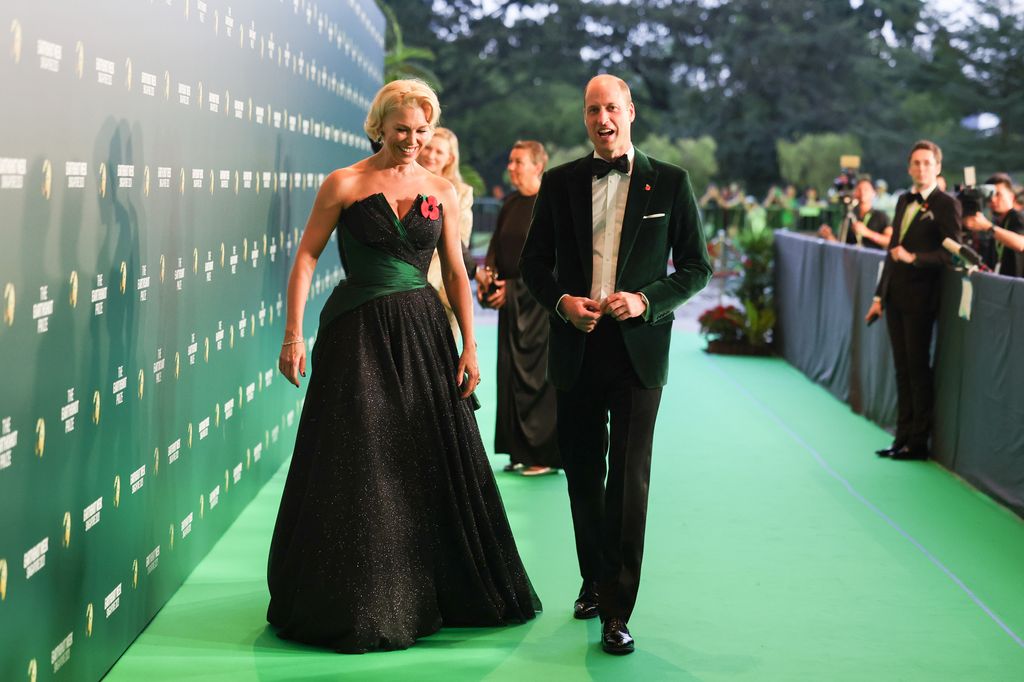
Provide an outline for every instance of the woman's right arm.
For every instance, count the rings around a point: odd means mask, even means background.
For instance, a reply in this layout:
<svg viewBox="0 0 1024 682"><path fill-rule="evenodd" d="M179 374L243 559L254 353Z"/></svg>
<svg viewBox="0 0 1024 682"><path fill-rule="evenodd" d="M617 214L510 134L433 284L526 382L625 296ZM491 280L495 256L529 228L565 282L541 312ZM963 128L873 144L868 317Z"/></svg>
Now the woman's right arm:
<svg viewBox="0 0 1024 682"><path fill-rule="evenodd" d="M337 221L343 202L344 171L335 171L327 177L319 190L296 252L295 260L290 274L287 293L287 307L285 332L279 359L279 369L288 381L299 387L299 375L306 376L306 351L303 333L303 322L304 310L317 261L328 241Z"/></svg>

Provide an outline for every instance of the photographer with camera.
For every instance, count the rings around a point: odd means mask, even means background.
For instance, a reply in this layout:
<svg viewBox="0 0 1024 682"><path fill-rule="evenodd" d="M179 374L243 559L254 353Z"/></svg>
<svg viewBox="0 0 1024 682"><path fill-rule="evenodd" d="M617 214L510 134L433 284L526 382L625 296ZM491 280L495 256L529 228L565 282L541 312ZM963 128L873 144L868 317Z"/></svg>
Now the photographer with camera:
<svg viewBox="0 0 1024 682"><path fill-rule="evenodd" d="M494 453L508 453L510 460L504 471L518 471L527 476L546 474L561 466L556 433L556 391L546 378L549 329L549 314L532 296L520 278L519 260L529 232L534 208L548 156L541 142L528 140L515 142L510 152L508 166L509 179L516 191L508 195L499 213L485 260L486 266L477 271L477 296L482 306L498 309L498 342L496 415Z"/></svg>
<svg viewBox="0 0 1024 682"><path fill-rule="evenodd" d="M876 249L888 248L893 228L889 225L889 218L886 213L874 207L875 190L869 176L862 176L853 182L852 194L843 187L837 187L842 201L848 210L842 220L838 236L829 224L822 224L818 231L819 236L827 240Z"/></svg>
<svg viewBox="0 0 1024 682"><path fill-rule="evenodd" d="M951 263L951 256L943 247L944 238L959 241L961 225L961 206L955 199L937 188L937 177L941 170L942 151L935 143L923 139L912 146L908 162L908 172L913 181L913 191L899 197L894 217L892 241L874 299L865 319L870 324L879 318L884 310L893 353L898 395L898 422L894 441L890 447L875 451L880 456L900 460L927 459L930 455L928 443L932 427L933 403L933 379L931 361L931 343L940 297L943 268Z"/></svg>
<svg viewBox="0 0 1024 682"><path fill-rule="evenodd" d="M985 184L992 188L983 193L988 195L988 204L992 214L992 221L984 216L977 204L964 203L964 225L974 233L979 246L978 250L986 263L996 273L1011 277L1024 277L1024 218L1019 211L1014 208L1015 196L1012 179L1006 173L999 173L989 178Z"/></svg>

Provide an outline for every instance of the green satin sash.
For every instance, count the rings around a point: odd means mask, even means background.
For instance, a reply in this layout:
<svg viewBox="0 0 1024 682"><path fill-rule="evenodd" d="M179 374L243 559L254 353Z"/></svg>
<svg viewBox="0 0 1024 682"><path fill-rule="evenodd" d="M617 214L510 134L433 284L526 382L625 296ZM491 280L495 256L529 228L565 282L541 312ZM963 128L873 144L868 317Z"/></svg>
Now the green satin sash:
<svg viewBox="0 0 1024 682"><path fill-rule="evenodd" d="M336 286L320 314L320 326L325 326L341 314L348 312L369 301L386 295L428 287L425 274L413 265L364 244L350 234L349 230L341 228L339 234L348 266L345 280Z"/></svg>

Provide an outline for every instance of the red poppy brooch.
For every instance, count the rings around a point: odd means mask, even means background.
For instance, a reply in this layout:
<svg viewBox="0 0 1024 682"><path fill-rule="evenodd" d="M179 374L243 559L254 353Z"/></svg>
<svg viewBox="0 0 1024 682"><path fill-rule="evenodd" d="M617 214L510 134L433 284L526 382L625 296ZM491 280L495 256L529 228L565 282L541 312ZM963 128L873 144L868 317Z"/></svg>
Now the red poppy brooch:
<svg viewBox="0 0 1024 682"><path fill-rule="evenodd" d="M423 217L430 220L437 220L440 215L440 207L436 197L432 196L424 196L420 204L420 212Z"/></svg>

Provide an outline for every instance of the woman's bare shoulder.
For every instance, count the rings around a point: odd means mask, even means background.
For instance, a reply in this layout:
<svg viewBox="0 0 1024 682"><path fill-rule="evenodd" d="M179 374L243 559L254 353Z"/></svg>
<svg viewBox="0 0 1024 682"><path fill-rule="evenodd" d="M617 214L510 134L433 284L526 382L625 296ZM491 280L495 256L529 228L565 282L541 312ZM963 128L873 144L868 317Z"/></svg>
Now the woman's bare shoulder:
<svg viewBox="0 0 1024 682"><path fill-rule="evenodd" d="M455 186L448 180L443 177L427 173L427 185L430 194L435 194L442 203L447 200L456 204L458 204L457 192Z"/></svg>
<svg viewBox="0 0 1024 682"><path fill-rule="evenodd" d="M368 169L364 160L347 167L336 169L326 176L320 190L321 198L332 204L339 204L343 207L347 206L360 198L361 187L365 184Z"/></svg>

